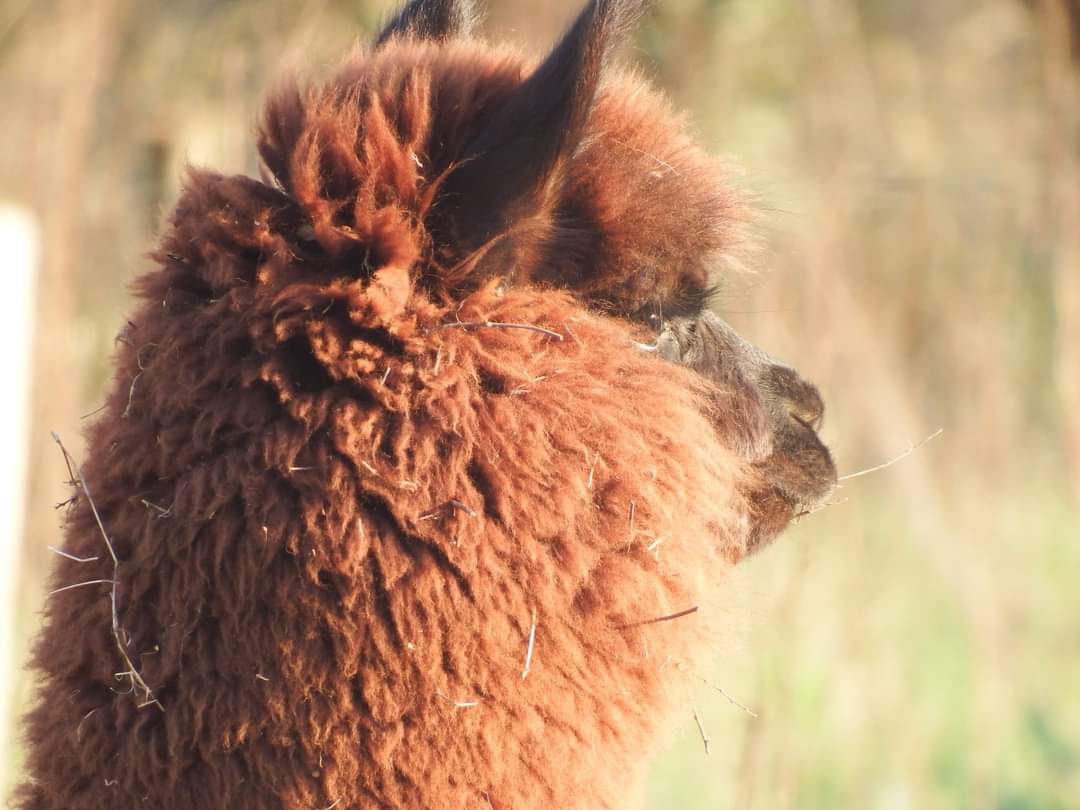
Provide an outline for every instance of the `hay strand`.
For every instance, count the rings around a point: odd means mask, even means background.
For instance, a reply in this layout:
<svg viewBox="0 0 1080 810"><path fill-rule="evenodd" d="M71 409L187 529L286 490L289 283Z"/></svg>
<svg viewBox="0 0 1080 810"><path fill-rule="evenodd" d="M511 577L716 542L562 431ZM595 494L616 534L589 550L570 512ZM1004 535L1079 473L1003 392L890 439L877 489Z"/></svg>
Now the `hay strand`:
<svg viewBox="0 0 1080 810"><path fill-rule="evenodd" d="M696 724L704 746L705 754L710 756L711 752L711 745L702 721L697 709L692 699L688 695L688 698L693 715Z"/></svg>
<svg viewBox="0 0 1080 810"><path fill-rule="evenodd" d="M48 550L60 556L78 563L84 563L96 561L100 558L96 555L91 557L80 557L50 545L48 546Z"/></svg>
<svg viewBox="0 0 1080 810"><path fill-rule="evenodd" d="M629 623L617 626L616 629L623 630L665 622L681 618L695 613L700 609L697 604L691 607L674 613L654 618L636 622Z"/></svg>
<svg viewBox="0 0 1080 810"><path fill-rule="evenodd" d="M478 328L518 329L536 332L560 341L564 340L564 336L558 332L547 328L531 324L512 323L489 321L458 321L442 324L441 328L463 328L467 329Z"/></svg>
<svg viewBox="0 0 1080 810"><path fill-rule="evenodd" d="M532 612L532 621L529 636L524 668L521 676L523 681L527 677L531 669L531 663L534 650L536 629L537 625L537 615L535 607Z"/></svg>
<svg viewBox="0 0 1080 810"><path fill-rule="evenodd" d="M61 451L68 469L84 493L104 543L113 563L113 576L111 580L100 580L111 583L110 605L111 609L111 630L118 651L124 663L127 667L127 671L116 674L118 678L128 677L132 690L140 699L138 706L140 709L150 705L156 705L160 711L164 712L164 707L155 697L152 691L136 668L127 651L124 638L127 634L118 622L117 593L119 560L96 505L79 466L75 464L59 436L53 431L51 435Z"/></svg>
<svg viewBox="0 0 1080 810"><path fill-rule="evenodd" d="M856 478L885 469L901 461L921 447L939 436L944 432L944 427L939 429L919 442L912 444L901 453L892 459L884 463L862 470L842 476L837 479L838 483Z"/></svg>

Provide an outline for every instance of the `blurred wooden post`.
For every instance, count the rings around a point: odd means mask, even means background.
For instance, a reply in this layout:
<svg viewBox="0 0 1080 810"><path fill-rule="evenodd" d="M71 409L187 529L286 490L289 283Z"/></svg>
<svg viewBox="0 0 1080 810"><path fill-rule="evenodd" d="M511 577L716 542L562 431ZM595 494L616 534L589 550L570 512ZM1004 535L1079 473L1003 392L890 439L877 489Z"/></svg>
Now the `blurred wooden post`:
<svg viewBox="0 0 1080 810"><path fill-rule="evenodd" d="M0 204L0 256L4 256L6 313L0 321L0 345L4 346L3 376L8 394L2 401L3 418L0 422L0 457L5 461L0 467L0 661L16 661L17 603L19 591L16 585L25 512L30 420L31 382L30 365L35 307L34 297L39 265L39 240L37 224L28 212L15 206ZM0 767L7 769L12 760L15 697L17 668L0 665Z"/></svg>
<svg viewBox="0 0 1080 810"><path fill-rule="evenodd" d="M1044 69L1052 126L1048 128L1051 173L1046 180L1056 216L1047 229L1057 240L1055 247L1056 356L1055 381L1061 406L1064 453L1074 497L1080 501L1080 0L1040 0L1040 18L1044 43Z"/></svg>
<svg viewBox="0 0 1080 810"><path fill-rule="evenodd" d="M131 0L103 0L90 4L69 0L58 13L73 44L54 65L66 81L64 93L51 98L57 121L41 134L45 139L54 131L61 134L56 142L50 143L49 162L38 167L39 182L30 200L42 224L42 261L37 293L40 329L35 344L32 421L30 430L31 464L23 557L28 582L34 582L20 609L24 616L34 609L40 584L50 563L46 546L60 538L59 518L53 506L67 497L66 470L49 433L58 430L77 457L81 451L79 409L80 369L74 361L80 275L94 272L84 262L83 208L90 204L85 186L102 90L111 70Z"/></svg>

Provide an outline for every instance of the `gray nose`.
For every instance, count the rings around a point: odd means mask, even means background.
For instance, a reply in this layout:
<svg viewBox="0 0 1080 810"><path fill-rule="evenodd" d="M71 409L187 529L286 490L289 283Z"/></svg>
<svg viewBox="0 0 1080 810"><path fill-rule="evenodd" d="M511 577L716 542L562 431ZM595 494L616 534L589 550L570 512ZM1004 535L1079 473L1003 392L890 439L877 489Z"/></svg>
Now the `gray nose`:
<svg viewBox="0 0 1080 810"><path fill-rule="evenodd" d="M655 350L664 359L690 367L715 383L723 394L716 420L717 427L735 450L750 460L761 461L776 454L800 460L794 466L807 471L807 481L792 489L817 495L835 482L835 470L828 452L817 435L823 421L824 403L818 389L791 368L776 361L762 350L745 340L714 313L706 312L697 318L682 318L670 321L658 338ZM810 477L818 482L811 486Z"/></svg>

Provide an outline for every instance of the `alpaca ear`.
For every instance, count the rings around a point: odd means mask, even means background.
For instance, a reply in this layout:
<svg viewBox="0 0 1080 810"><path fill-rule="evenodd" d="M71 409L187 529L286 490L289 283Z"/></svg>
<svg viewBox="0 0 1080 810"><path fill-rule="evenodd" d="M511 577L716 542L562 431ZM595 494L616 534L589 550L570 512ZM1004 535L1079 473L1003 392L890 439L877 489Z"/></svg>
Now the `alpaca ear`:
<svg viewBox="0 0 1080 810"><path fill-rule="evenodd" d="M475 24L476 15L472 0L410 0L386 26L376 41L376 48L394 37L411 37L416 39L441 41L467 35Z"/></svg>
<svg viewBox="0 0 1080 810"><path fill-rule="evenodd" d="M591 0L549 56L512 94L493 115L466 150L460 165L447 181L461 203L461 209L454 212L456 235L470 247L479 247L521 217L529 215L543 202L544 190L561 158L572 154L581 141L608 54L645 10L647 0Z"/></svg>

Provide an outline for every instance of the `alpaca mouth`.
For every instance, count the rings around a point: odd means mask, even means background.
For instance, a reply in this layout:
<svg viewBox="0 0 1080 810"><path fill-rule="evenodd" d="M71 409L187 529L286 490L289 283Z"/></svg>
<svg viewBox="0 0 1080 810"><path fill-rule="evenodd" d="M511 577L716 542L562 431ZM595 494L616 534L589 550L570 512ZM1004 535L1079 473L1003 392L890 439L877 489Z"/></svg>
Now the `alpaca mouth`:
<svg viewBox="0 0 1080 810"><path fill-rule="evenodd" d="M830 452L819 436L826 408L817 387L737 334L734 330L715 314L707 311L697 317L673 319L665 324L654 347L640 346L644 350L653 350L663 359L694 369L714 385L712 420L722 441L751 465L757 478L750 495L765 535L773 536L793 519L817 509L834 489L838 475Z"/></svg>

